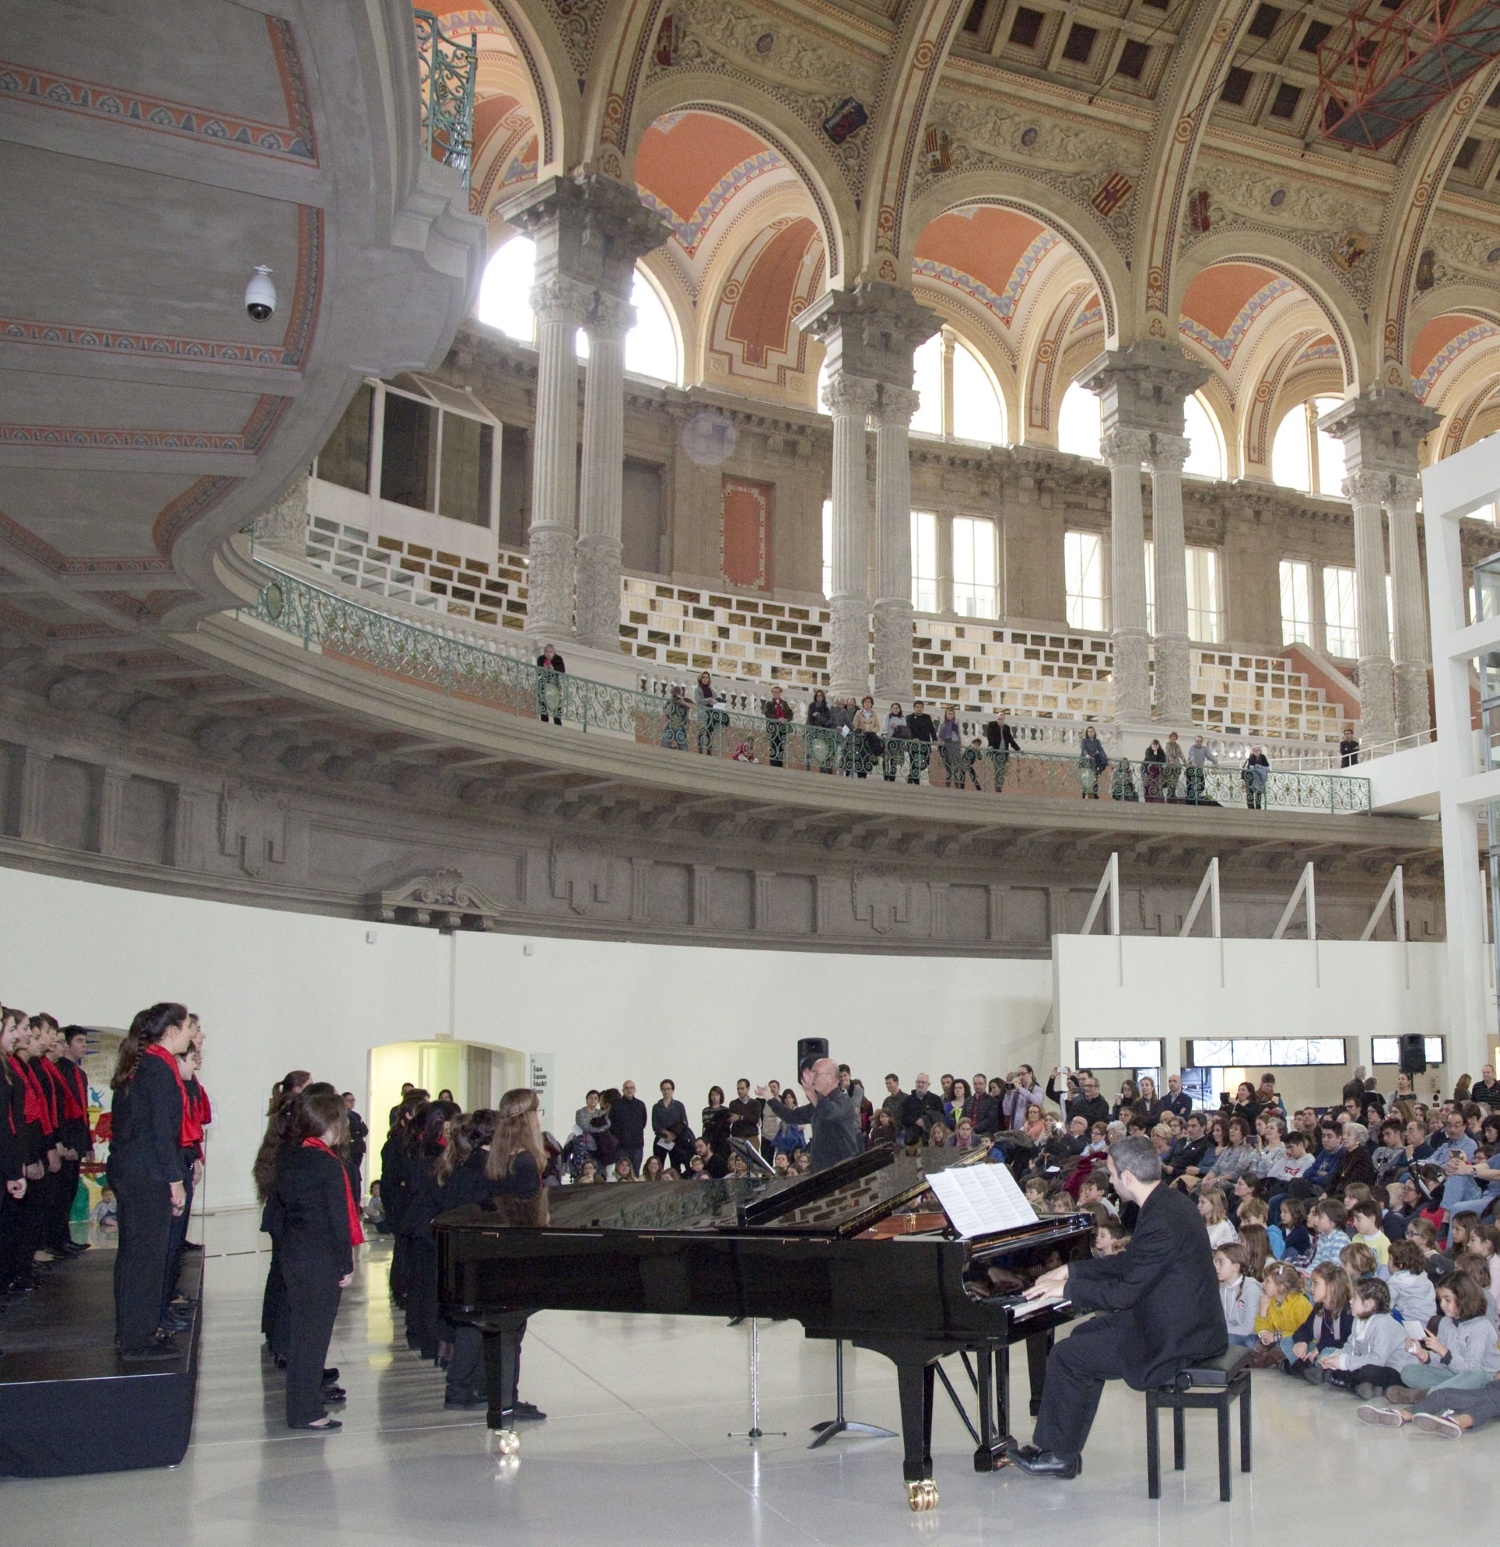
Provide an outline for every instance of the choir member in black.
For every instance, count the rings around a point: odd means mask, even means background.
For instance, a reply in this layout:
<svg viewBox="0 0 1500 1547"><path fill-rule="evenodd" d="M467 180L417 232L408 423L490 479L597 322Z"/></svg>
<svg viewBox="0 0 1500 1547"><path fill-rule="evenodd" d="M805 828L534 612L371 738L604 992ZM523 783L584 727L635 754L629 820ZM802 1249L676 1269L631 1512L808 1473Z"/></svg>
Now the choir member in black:
<svg viewBox="0 0 1500 1547"><path fill-rule="evenodd" d="M496 1195L502 1183L489 1177L487 1169L497 1120L497 1112L482 1108L453 1124L448 1145L436 1164L442 1212L477 1204ZM486 1405L484 1388L483 1337L476 1327L465 1325L449 1330L445 1323L442 1328L455 1348L447 1372L445 1407L464 1408Z"/></svg>
<svg viewBox="0 0 1500 1547"><path fill-rule="evenodd" d="M69 1220L73 1192L76 1188L77 1156L69 1142L69 1126L66 1119L67 1086L55 1060L61 1055L62 1035L60 1024L49 1014L40 1011L32 1020L34 1050L32 1066L41 1084L53 1124L54 1154L48 1158L48 1173L44 1180L41 1248L44 1260L64 1259L78 1254L72 1242ZM70 1162L74 1169L70 1176Z"/></svg>
<svg viewBox="0 0 1500 1547"><path fill-rule="evenodd" d="M547 1197L541 1178L548 1161L540 1130L539 1100L530 1088L508 1091L502 1098L485 1174L496 1185L492 1200L495 1222L503 1227L545 1227L549 1221ZM547 1416L536 1405L518 1400L520 1359L519 1346L525 1331L524 1321L517 1332L517 1351L511 1400L514 1421L541 1421Z"/></svg>
<svg viewBox="0 0 1500 1547"><path fill-rule="evenodd" d="M344 1103L332 1086L309 1086L293 1099L284 1139L276 1157L271 1208L276 1219L282 1273L286 1286L289 1332L287 1361L286 1416L288 1427L326 1433L342 1428L325 1408L325 1361L342 1291L353 1278L353 1247L364 1241L356 1201L340 1148L348 1137Z"/></svg>
<svg viewBox="0 0 1500 1547"><path fill-rule="evenodd" d="M189 1046L177 1063L183 1090L182 1158L186 1196L184 1210L173 1219L162 1291L161 1324L170 1330L183 1331L188 1325L187 1312L193 1302L190 1297L178 1293L177 1282L195 1195L202 1179L204 1122L208 1108L206 1095L197 1079L203 1033L198 1016L189 1015Z"/></svg>
<svg viewBox="0 0 1500 1547"><path fill-rule="evenodd" d="M118 1207L118 1243L115 1271L117 1345L124 1360L175 1359L178 1351L170 1335L157 1334L172 1218L186 1207L182 1148L184 1097L177 1059L187 1047L190 1032L187 1009L176 1003L158 1003L136 1015L121 1046L113 1080L112 1124L108 1176Z"/></svg>
<svg viewBox="0 0 1500 1547"><path fill-rule="evenodd" d="M416 1114L430 1099L426 1091L407 1086L403 1088L401 1103L391 1111L389 1132L381 1151L381 1199L393 1243L390 1273L390 1295L397 1308L405 1309L409 1284L408 1241L400 1229L408 1201L406 1185L406 1149L410 1126Z"/></svg>
<svg viewBox="0 0 1500 1547"><path fill-rule="evenodd" d="M267 1110L267 1127L252 1169L258 1199L262 1205L261 1229L272 1237L272 1250L263 1297L261 1326L267 1349L281 1368L286 1364L286 1300L277 1242L270 1218L270 1207L276 1160L295 1097L310 1083L309 1071L293 1070L273 1086Z"/></svg>
<svg viewBox="0 0 1500 1547"><path fill-rule="evenodd" d="M438 1307L438 1257L431 1221L441 1210L436 1167L446 1145L448 1123L459 1114L460 1108L452 1101L434 1100L416 1114L409 1129L404 1169L406 1199L398 1231L407 1241L408 1281L406 1303L407 1345L441 1366L451 1355L451 1347L440 1338Z"/></svg>
<svg viewBox="0 0 1500 1547"><path fill-rule="evenodd" d="M346 1158L352 1169L353 1179L357 1199L363 1192L361 1173L367 1150L369 1127L355 1108L355 1098L352 1092L343 1092L343 1098L346 1107L349 1136Z"/></svg>
<svg viewBox="0 0 1500 1547"><path fill-rule="evenodd" d="M45 1037L36 1020L25 1019L18 1037L13 1066L27 1087L25 1113L29 1134L28 1188L21 1207L21 1236L19 1247L23 1283L36 1285L35 1264L54 1260L53 1254L44 1249L56 1192L56 1179L62 1162L58 1134L57 1088L42 1073L39 1054Z"/></svg>
<svg viewBox="0 0 1500 1547"><path fill-rule="evenodd" d="M11 1289L22 1275L21 1243L22 1239L22 1204L29 1185L28 1172L32 1144L39 1141L39 1133L33 1136L28 1127L26 1108L27 1086L12 1062L26 1017L22 1011L0 1007L0 1294Z"/></svg>
<svg viewBox="0 0 1500 1547"><path fill-rule="evenodd" d="M58 1243L66 1254L77 1255L89 1249L87 1243L74 1243L69 1227L82 1165L92 1159L93 1144L89 1118L88 1079L82 1066L87 1049L87 1028L71 1025L61 1031L61 1055L54 1060L64 1086L64 1107L62 1117L64 1156L60 1174L62 1180L61 1233Z"/></svg>

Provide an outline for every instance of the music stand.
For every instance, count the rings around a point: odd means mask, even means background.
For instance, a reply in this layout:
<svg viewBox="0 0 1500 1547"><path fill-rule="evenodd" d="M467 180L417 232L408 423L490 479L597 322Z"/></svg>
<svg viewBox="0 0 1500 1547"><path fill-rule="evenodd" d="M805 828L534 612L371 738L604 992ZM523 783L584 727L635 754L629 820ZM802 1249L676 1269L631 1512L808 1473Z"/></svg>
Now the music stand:
<svg viewBox="0 0 1500 1547"><path fill-rule="evenodd" d="M759 1425L758 1370L758 1320L751 1317L751 1343L749 1375L751 1414L751 1427L746 1431L730 1431L728 1437L743 1437L753 1442L757 1441L768 1433L780 1437L786 1437L786 1431L763 1431Z"/></svg>
<svg viewBox="0 0 1500 1547"><path fill-rule="evenodd" d="M807 1448L812 1449L819 1448L836 1435L848 1433L857 1437L877 1438L895 1438L894 1432L885 1428L848 1419L845 1414L843 1340L835 1339L836 1413L833 1419L820 1422L810 1427L816 1436Z"/></svg>
<svg viewBox="0 0 1500 1547"><path fill-rule="evenodd" d="M774 1177L776 1174L774 1166L765 1159L758 1147L748 1140L732 1136L728 1142L735 1153L739 1154L753 1174Z"/></svg>

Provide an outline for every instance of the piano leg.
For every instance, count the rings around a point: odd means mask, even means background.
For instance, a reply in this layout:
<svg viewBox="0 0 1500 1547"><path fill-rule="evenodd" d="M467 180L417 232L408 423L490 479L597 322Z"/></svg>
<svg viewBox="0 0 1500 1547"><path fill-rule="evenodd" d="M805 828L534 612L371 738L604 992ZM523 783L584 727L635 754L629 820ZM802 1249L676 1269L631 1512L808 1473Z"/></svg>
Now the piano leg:
<svg viewBox="0 0 1500 1547"><path fill-rule="evenodd" d="M1034 1417L1039 1415L1045 1381L1047 1361L1055 1340L1054 1332L1050 1329L1045 1332L1028 1338L1026 1342L1030 1385L1030 1415Z"/></svg>
<svg viewBox="0 0 1500 1547"><path fill-rule="evenodd" d="M1011 1464L1008 1457L1011 1441L1008 1430L1009 1348L1003 1345L996 1349L984 1349L977 1353L977 1383L979 1411L979 1443L974 1455L974 1470L983 1473L997 1471Z"/></svg>
<svg viewBox="0 0 1500 1547"><path fill-rule="evenodd" d="M520 1447L514 1424L514 1404L518 1370L520 1335L527 1318L525 1313L506 1313L496 1318L494 1323L483 1328L485 1374L488 1400L487 1426L496 1432L495 1444L501 1455L514 1455Z"/></svg>
<svg viewBox="0 0 1500 1547"><path fill-rule="evenodd" d="M934 1385L934 1365L931 1360L897 1359L897 1367L904 1449L903 1470L909 1506L914 1511L927 1511L937 1508L938 1494L932 1479L931 1440Z"/></svg>

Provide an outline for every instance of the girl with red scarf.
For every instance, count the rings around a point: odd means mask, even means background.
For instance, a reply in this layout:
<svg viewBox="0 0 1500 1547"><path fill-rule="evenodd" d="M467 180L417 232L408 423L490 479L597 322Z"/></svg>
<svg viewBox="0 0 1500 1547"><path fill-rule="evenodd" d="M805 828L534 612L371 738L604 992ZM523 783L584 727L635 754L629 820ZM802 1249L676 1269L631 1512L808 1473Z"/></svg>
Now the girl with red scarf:
<svg viewBox="0 0 1500 1547"><path fill-rule="evenodd" d="M341 1096L330 1086L314 1084L295 1096L285 1139L276 1156L274 1188L269 1211L286 1288L288 1319L286 1410L288 1427L326 1434L343 1426L326 1411L323 1371L342 1291L353 1275L353 1248L364 1240L348 1170L338 1151L347 1139L346 1109Z"/></svg>
<svg viewBox="0 0 1500 1547"><path fill-rule="evenodd" d="M170 1335L159 1335L162 1287L167 1268L172 1221L186 1205L183 1153L187 1102L177 1060L189 1043L188 1011L178 1003L159 1003L137 1014L122 1044L112 1084L114 1092L108 1178L117 1198L119 1239L115 1271L117 1342L122 1358L134 1361L176 1358L179 1352Z"/></svg>
<svg viewBox="0 0 1500 1547"><path fill-rule="evenodd" d="M29 1262L23 1265L23 1203L31 1183L30 1170L40 1138L40 1126L27 1121L29 1087L22 1074L15 1051L28 1025L25 1011L0 1007L0 1292L28 1284L33 1279Z"/></svg>

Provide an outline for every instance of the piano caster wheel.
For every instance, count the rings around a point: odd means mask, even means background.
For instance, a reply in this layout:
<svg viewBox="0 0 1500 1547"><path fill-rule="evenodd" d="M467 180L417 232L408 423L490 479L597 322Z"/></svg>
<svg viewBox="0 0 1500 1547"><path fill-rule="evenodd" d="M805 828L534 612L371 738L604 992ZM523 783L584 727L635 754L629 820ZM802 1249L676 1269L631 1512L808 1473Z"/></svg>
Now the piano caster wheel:
<svg viewBox="0 0 1500 1547"><path fill-rule="evenodd" d="M939 1497L935 1483L930 1479L906 1483L909 1508L914 1512L925 1512L934 1510L938 1507Z"/></svg>
<svg viewBox="0 0 1500 1547"><path fill-rule="evenodd" d="M491 1447L496 1454L503 1457L513 1457L517 1455L520 1447L519 1435L513 1430L497 1430L491 1432Z"/></svg>

